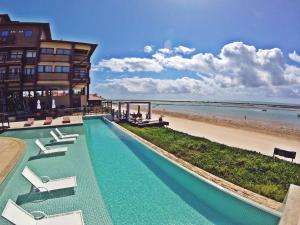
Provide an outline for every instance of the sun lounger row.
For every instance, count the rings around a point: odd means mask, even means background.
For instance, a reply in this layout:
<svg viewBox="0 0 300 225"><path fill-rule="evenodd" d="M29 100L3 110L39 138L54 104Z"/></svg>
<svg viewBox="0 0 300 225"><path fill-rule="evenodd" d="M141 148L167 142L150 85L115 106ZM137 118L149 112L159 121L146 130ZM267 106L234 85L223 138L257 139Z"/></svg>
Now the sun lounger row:
<svg viewBox="0 0 300 225"><path fill-rule="evenodd" d="M29 212L25 211L22 207L18 206L15 202L9 199L2 213L2 217L6 218L7 220L16 225L80 225L84 225L83 215L81 210L54 215L47 215L40 211ZM75 176L64 178L51 180L49 177L45 176L38 177L27 165L22 171L22 175L33 185L35 190L39 192L49 192L64 189L73 188L77 187L77 181ZM54 153L65 152L68 150L67 147L60 147L52 148L44 146L38 138L35 142L43 154L50 154ZM60 130L56 128L56 132L59 134L60 138L57 137L55 133L51 130L51 134L57 142L61 142L61 140L75 140L80 135L76 134L63 134ZM59 139L67 136L68 139Z"/></svg>
<svg viewBox="0 0 300 225"><path fill-rule="evenodd" d="M26 122L25 121L24 126L32 126L34 123L35 119L33 118L28 118ZM53 120L53 118L51 117L46 117L45 121L44 121L43 125L51 125ZM70 123L71 121L69 117L68 116L64 116L62 120L62 123Z"/></svg>

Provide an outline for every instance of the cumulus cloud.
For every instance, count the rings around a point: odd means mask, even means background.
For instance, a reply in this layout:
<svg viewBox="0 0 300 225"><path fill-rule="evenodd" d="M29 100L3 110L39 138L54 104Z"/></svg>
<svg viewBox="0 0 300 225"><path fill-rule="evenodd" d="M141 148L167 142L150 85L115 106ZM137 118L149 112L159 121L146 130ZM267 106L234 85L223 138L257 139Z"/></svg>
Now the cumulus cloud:
<svg viewBox="0 0 300 225"><path fill-rule="evenodd" d="M153 47L149 45L148 45L144 47L144 52L147 53L152 53L153 51Z"/></svg>
<svg viewBox="0 0 300 225"><path fill-rule="evenodd" d="M166 54L171 54L173 51L171 49L167 48L162 48L157 51L160 53L165 54L168 55Z"/></svg>
<svg viewBox="0 0 300 225"><path fill-rule="evenodd" d="M174 48L175 53L188 54L194 53L193 52L197 49L193 48L189 48L181 45L179 46Z"/></svg>
<svg viewBox="0 0 300 225"><path fill-rule="evenodd" d="M192 93L199 94L209 90L207 90L209 85L207 85L211 80L203 80L186 77L179 78L174 80L170 79L161 79L146 77L147 78L133 77L127 77L125 78L110 79L105 82L97 84L97 88L103 89L104 88L118 90L124 93L147 94L173 94Z"/></svg>
<svg viewBox="0 0 300 225"><path fill-rule="evenodd" d="M97 65L93 66L93 71L108 69L113 72L126 72L124 71L133 72L139 72L143 71L148 72L159 72L163 70L163 67L156 60L145 58L141 58L132 57L128 58L124 58L122 59L114 58L100 61Z"/></svg>
<svg viewBox="0 0 300 225"><path fill-rule="evenodd" d="M223 46L218 55L210 53L199 53L188 56L183 52L188 52L183 46L172 49L168 48L162 48L157 51L149 58L134 58L136 57L118 59L114 58L100 61L98 65L94 66L97 70L108 69L114 72L122 72L126 71L131 72L159 72L170 69L184 72L187 71L194 72L199 76L199 80L185 77L179 79L169 80L147 78L144 79L135 77L121 80L109 80L106 85L115 84L120 81L124 90L131 91L130 83L135 84L131 87L137 87L134 91L151 90L161 93L177 92L182 93L188 89L191 90L190 93L196 93L196 89L211 90L220 90L223 88L236 88L241 91L242 89L246 90L262 88L271 95L284 95L284 93L289 96L299 96L300 78L300 68L286 63L282 52L279 48L265 49L256 49L255 46L245 44L241 42L234 42ZM184 89L184 84L188 87ZM193 49L189 49L191 53Z"/></svg>
<svg viewBox="0 0 300 225"><path fill-rule="evenodd" d="M289 58L294 61L300 63L300 55L297 54L295 50L293 53L289 53Z"/></svg>

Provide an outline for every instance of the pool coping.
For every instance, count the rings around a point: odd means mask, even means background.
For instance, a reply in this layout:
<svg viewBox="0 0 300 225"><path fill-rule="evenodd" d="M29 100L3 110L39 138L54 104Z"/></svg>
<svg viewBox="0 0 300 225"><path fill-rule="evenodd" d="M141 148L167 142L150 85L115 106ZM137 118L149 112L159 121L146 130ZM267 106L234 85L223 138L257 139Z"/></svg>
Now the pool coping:
<svg viewBox="0 0 300 225"><path fill-rule="evenodd" d="M104 119L117 127L141 143L146 146L151 150L166 159L170 162L178 166L183 169L187 172L206 182L207 183L224 192L255 207L259 208L280 218L282 215L281 209L282 207L282 203L276 201L248 190L232 183L214 175L185 161L179 158L157 146L133 133L114 122L110 121L106 118Z"/></svg>

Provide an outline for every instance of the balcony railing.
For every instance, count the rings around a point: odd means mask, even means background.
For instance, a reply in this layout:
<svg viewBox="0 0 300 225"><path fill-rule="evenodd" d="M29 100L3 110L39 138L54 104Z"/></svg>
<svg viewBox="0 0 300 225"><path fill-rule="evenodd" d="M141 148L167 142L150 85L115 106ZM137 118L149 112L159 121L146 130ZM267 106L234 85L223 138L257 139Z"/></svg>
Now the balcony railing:
<svg viewBox="0 0 300 225"><path fill-rule="evenodd" d="M15 57L14 55L13 58L10 54L6 59L6 62L22 62L22 55L20 56Z"/></svg>
<svg viewBox="0 0 300 225"><path fill-rule="evenodd" d="M38 76L38 80L41 81L67 81L69 78L69 73L59 73L51 72L49 73L39 73Z"/></svg>
<svg viewBox="0 0 300 225"><path fill-rule="evenodd" d="M29 74L31 75L27 74L23 74L23 76L22 76L24 81L27 82L31 82L35 81L36 77L36 75L34 74Z"/></svg>
<svg viewBox="0 0 300 225"><path fill-rule="evenodd" d="M84 80L88 79L88 73L78 73L74 72L73 77L72 76L73 80Z"/></svg>
<svg viewBox="0 0 300 225"><path fill-rule="evenodd" d="M6 75L4 79L6 80L4 81L20 81L21 74L19 73L9 73L7 74Z"/></svg>
<svg viewBox="0 0 300 225"><path fill-rule="evenodd" d="M51 54L41 54L40 57L40 61L44 61L49 62L49 61L53 62L57 61L55 62L69 62L70 58L70 56L68 55Z"/></svg>

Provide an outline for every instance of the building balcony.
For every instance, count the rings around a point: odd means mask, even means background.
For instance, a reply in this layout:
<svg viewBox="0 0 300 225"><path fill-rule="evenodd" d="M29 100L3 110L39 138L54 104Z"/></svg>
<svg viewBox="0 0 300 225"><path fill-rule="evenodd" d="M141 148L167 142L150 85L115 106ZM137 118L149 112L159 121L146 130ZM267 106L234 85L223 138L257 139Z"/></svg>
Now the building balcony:
<svg viewBox="0 0 300 225"><path fill-rule="evenodd" d="M6 82L20 82L21 74L17 73L9 73L5 75L4 80Z"/></svg>
<svg viewBox="0 0 300 225"><path fill-rule="evenodd" d="M36 64L37 60L37 58L25 58L25 63L28 64Z"/></svg>
<svg viewBox="0 0 300 225"><path fill-rule="evenodd" d="M8 63L22 63L22 57L17 58L9 56L7 57L5 62Z"/></svg>
<svg viewBox="0 0 300 225"><path fill-rule="evenodd" d="M58 73L52 72L48 73L44 72L46 73L39 73L38 76L38 80L41 81L68 81L69 79L69 73Z"/></svg>
<svg viewBox="0 0 300 225"><path fill-rule="evenodd" d="M25 74L24 73L22 77L24 82L34 82L36 79L36 75L34 74L29 74L31 75Z"/></svg>
<svg viewBox="0 0 300 225"><path fill-rule="evenodd" d="M70 58L70 56L69 55L65 55L51 54L41 54L40 57L40 62L69 62Z"/></svg>
<svg viewBox="0 0 300 225"><path fill-rule="evenodd" d="M88 55L75 54L73 57L73 60L74 64L85 65L89 65L90 63Z"/></svg>

